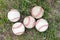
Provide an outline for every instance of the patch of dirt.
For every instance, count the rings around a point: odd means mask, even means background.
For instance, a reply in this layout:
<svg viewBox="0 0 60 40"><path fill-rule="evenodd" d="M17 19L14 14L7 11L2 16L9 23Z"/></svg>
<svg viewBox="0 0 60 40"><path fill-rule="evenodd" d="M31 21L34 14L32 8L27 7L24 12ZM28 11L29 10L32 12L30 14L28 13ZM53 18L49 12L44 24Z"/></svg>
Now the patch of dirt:
<svg viewBox="0 0 60 40"><path fill-rule="evenodd" d="M4 35L1 35L0 33L0 40L4 40Z"/></svg>

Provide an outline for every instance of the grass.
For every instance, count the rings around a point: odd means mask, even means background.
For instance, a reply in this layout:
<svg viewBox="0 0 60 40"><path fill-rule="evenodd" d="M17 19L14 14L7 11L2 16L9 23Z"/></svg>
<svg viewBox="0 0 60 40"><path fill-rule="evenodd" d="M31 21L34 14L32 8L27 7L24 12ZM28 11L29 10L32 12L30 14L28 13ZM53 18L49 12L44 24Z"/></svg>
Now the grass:
<svg viewBox="0 0 60 40"><path fill-rule="evenodd" d="M49 13L51 9L48 3L46 0L0 0L0 33L1 35L0 36L4 35L4 37L2 37L2 40L4 39L4 40L59 40L60 38L56 38L56 22L58 24L59 21L60 21L60 18L59 18L60 16L58 17L58 15L53 15L51 13ZM13 34L12 30L11 29L13 24L15 24L11 22L7 19L7 14L9 10L11 10L11 9L17 9L21 14L24 17L25 16L32 15L30 13L31 8L35 6L38 5L38 6L42 6L44 8L45 12L44 12L44 15L43 18L45 18L49 22L49 27L48 30L46 32L41 33L39 32L34 28L30 30L30 29L26 29L25 33L22 35L21 36L17 36ZM20 21L23 20L23 18ZM56 17L56 19L54 19ZM56 16L57 16L57 17Z"/></svg>

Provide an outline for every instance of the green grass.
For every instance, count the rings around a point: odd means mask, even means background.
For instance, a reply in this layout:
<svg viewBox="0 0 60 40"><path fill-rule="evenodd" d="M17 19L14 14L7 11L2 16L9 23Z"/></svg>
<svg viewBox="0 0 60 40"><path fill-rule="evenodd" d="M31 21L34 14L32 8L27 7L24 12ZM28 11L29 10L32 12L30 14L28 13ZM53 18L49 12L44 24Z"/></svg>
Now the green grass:
<svg viewBox="0 0 60 40"><path fill-rule="evenodd" d="M49 13L51 9L47 1L45 0L0 0L0 34L3 35L4 35L4 39L7 40L57 40L57 39L59 40L60 39L59 37L59 39L57 38L56 37L56 24L57 22L57 25L60 20L60 19L57 15L57 18L55 15L48 15L51 13ZM23 17L30 15L31 15L30 12L31 8L35 6L42 6L44 9L45 10L43 18L44 18L48 21L49 25L49 27L47 31L42 33L38 32L35 28L31 29L26 29L25 33L23 35L19 36L14 35L11 29L13 24L15 23L10 22L7 17L7 15L8 11L12 9L17 9L20 13L21 11L21 16L25 16ZM56 21L54 18L56 17ZM22 18L21 20L23 20ZM57 21L57 19L58 19L58 20ZM2 39L3 39L3 38L2 37Z"/></svg>

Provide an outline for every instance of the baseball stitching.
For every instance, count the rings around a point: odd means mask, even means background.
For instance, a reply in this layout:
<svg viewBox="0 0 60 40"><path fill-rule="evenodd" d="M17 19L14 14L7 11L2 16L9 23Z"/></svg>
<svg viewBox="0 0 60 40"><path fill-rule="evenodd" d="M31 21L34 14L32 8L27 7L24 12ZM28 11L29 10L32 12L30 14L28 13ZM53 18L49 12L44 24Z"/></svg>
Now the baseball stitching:
<svg viewBox="0 0 60 40"><path fill-rule="evenodd" d="M41 8L37 15L35 17L39 16L41 14L42 10L42 8Z"/></svg>
<svg viewBox="0 0 60 40"><path fill-rule="evenodd" d="M17 17L13 19L11 20L14 20L19 18L21 17Z"/></svg>
<svg viewBox="0 0 60 40"><path fill-rule="evenodd" d="M39 28L39 30L44 27L49 25L46 24L42 26Z"/></svg>
<svg viewBox="0 0 60 40"><path fill-rule="evenodd" d="M14 33L18 35L19 34L24 32L17 32L19 33Z"/></svg>
<svg viewBox="0 0 60 40"><path fill-rule="evenodd" d="M28 18L28 22L24 25L27 26L28 26L30 22L30 17L26 17Z"/></svg>
<svg viewBox="0 0 60 40"><path fill-rule="evenodd" d="M37 15L35 15L32 13L31 12L32 16L36 17L40 15L41 13L40 12L42 11L42 7L39 12L38 11ZM33 11L32 10L32 12L33 12Z"/></svg>
<svg viewBox="0 0 60 40"><path fill-rule="evenodd" d="M13 29L16 29L22 26L22 24L18 25L17 27L13 27Z"/></svg>

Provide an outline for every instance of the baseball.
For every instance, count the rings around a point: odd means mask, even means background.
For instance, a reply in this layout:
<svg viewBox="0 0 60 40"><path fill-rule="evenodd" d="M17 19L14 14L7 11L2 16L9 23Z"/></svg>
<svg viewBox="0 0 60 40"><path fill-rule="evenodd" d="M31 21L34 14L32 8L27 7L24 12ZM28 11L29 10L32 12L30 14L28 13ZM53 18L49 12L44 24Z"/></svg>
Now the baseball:
<svg viewBox="0 0 60 40"><path fill-rule="evenodd" d="M44 12L43 8L39 6L36 6L32 8L31 14L34 18L38 19L42 17L44 13Z"/></svg>
<svg viewBox="0 0 60 40"><path fill-rule="evenodd" d="M14 24L13 23L12 30L15 35L20 35L24 33L25 29L24 25L22 23L18 22Z"/></svg>
<svg viewBox="0 0 60 40"><path fill-rule="evenodd" d="M34 27L35 25L35 20L32 16L28 16L24 18L23 23L27 29L28 27L29 29Z"/></svg>
<svg viewBox="0 0 60 40"><path fill-rule="evenodd" d="M43 32L47 30L48 28L48 22L44 19L40 18L42 19L37 20L36 24L35 28L36 26L36 28L39 32Z"/></svg>
<svg viewBox="0 0 60 40"><path fill-rule="evenodd" d="M13 9L12 10L8 12L8 18L11 22L15 22L19 20L20 18L20 13L17 11L19 10Z"/></svg>

